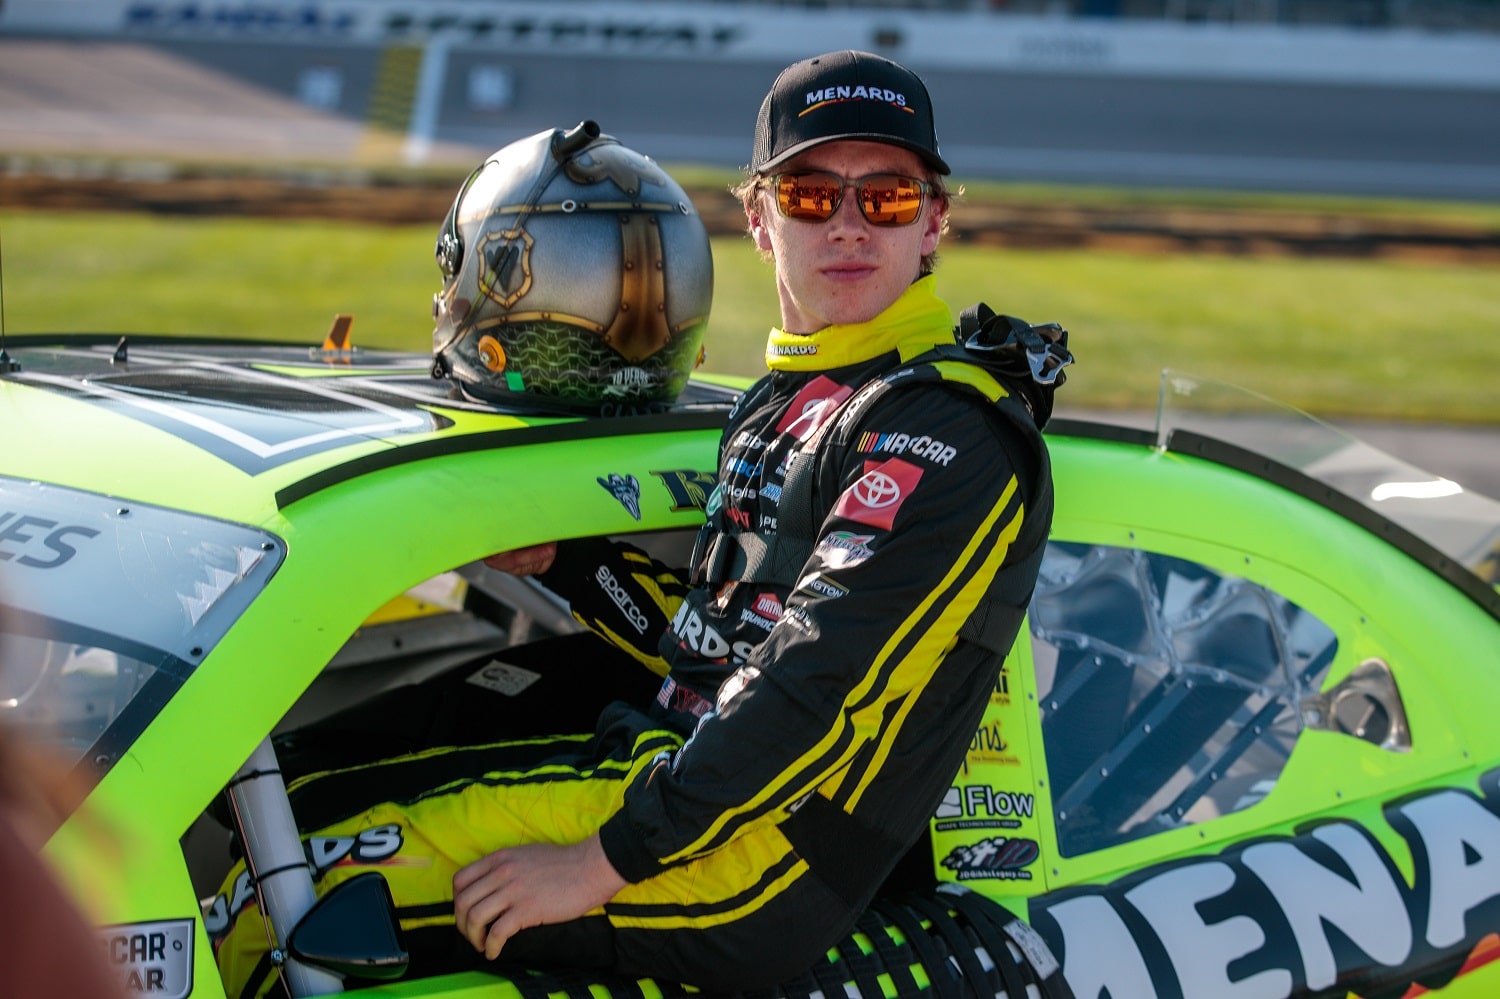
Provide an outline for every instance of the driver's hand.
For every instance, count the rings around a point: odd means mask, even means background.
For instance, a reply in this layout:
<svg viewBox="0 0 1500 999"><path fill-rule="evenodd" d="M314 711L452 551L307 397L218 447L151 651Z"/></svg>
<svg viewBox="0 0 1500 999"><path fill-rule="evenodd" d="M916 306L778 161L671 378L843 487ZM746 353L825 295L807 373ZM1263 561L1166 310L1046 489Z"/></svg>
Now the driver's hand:
<svg viewBox="0 0 1500 999"><path fill-rule="evenodd" d="M626 884L605 857L597 835L573 844L534 843L498 850L460 869L454 876L455 923L459 933L490 960L497 959L506 943L519 929L574 920L606 904Z"/></svg>
<svg viewBox="0 0 1500 999"><path fill-rule="evenodd" d="M498 571L517 576L530 576L546 572L551 566L556 556L557 546L554 541L499 553L486 557L483 561L486 566Z"/></svg>

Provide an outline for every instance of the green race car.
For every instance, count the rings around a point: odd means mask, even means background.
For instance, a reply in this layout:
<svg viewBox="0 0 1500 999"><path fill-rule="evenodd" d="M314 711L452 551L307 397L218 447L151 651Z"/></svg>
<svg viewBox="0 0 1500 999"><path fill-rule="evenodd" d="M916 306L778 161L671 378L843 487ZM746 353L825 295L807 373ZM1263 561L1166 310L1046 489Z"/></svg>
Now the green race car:
<svg viewBox="0 0 1500 999"><path fill-rule="evenodd" d="M1207 997L1494 995L1500 983L1500 761L1499 504L1401 464L1324 426L1274 411L1195 417L1176 405L1222 389L1171 373L1157 432L1056 420L1048 431L1056 478L1056 519L1028 623L996 683L986 716L926 838L853 936L782 994ZM553 539L609 534L684 560L713 482L719 432L737 386L696 379L668 413L612 418L513 416L453 396L424 355L163 338L11 337L0 399L9 433L0 463L0 598L5 647L0 699L4 718L62 751L90 794L46 848L98 929L128 994L222 997L210 935L233 901L218 893L231 841L264 864L279 855L299 887L259 898L287 934L306 995L359 985L367 996L676 995L680 986L520 970L407 979L380 882L308 911L313 875L352 851L379 852L376 840L299 847L281 784L226 797L225 787L275 768L272 735L410 683L451 676L492 697L545 678L555 649L592 641L546 590L483 568L484 555Z"/></svg>

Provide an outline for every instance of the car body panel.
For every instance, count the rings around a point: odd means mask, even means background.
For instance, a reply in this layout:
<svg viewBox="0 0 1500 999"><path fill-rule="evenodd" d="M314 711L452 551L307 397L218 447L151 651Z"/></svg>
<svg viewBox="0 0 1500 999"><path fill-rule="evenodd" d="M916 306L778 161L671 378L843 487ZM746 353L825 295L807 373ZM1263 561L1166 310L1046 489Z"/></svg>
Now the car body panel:
<svg viewBox="0 0 1500 999"><path fill-rule="evenodd" d="M1048 433L1058 501L1038 598L930 836L933 875L969 887L1033 922L1077 989L1192 995L1333 995L1326 978L1382 994L1446 985L1443 995L1488 995L1500 980L1492 959L1500 932L1500 793L1488 776L1500 763L1500 737L1489 717L1500 698L1500 617L1495 591L1442 553L1361 513L1293 469L1133 431L1057 421ZM711 488L720 428L737 383L698 385L673 412L605 420L505 414L454 397L417 355L131 339L52 337L10 344L22 368L0 381L0 416L26 431L7 444L0 475L105 495L122 506L173 508L241 526L265 540L271 561L249 582L260 589L160 707L78 766L94 786L87 802L47 847L109 940L191 941L191 995L222 994L197 899L206 892L186 852L206 808L266 736L295 714L353 648L427 616L440 631L460 616L402 594L497 551L569 536L691 536ZM385 984L364 994L390 996L506 996L515 988L490 975L467 974ZM1151 734L1138 717L1178 726L1197 717L1204 740L1133 784ZM1212 660L1214 626L1248 624L1266 655ZM1083 592L1095 581L1123 600L1081 614ZM1385 714L1357 732L1340 712L1345 704ZM175 982L173 967L123 962L122 970ZM1389 902L1383 931L1360 920L1376 901ZM1101 707L1067 699L1103 679ZM1095 810L1091 825L1064 814L1075 800ZM26 583L9 557L0 590ZM1128 618L1138 645L1109 645ZM1295 897L1302 880L1326 889L1308 900ZM1322 906L1325 923L1298 919Z"/></svg>

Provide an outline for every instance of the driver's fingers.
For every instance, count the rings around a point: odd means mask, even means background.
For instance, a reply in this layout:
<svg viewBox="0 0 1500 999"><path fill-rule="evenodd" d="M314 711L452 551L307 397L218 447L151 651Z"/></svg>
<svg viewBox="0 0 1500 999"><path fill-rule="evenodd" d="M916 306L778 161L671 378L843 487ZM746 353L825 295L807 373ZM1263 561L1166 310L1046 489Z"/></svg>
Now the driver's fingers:
<svg viewBox="0 0 1500 999"><path fill-rule="evenodd" d="M518 576L532 575L544 572L550 567L556 556L556 542L546 542L539 544L494 554L485 558L483 563L494 570Z"/></svg>
<svg viewBox="0 0 1500 999"><path fill-rule="evenodd" d="M523 928L520 924L514 908L510 908L501 913L490 925L489 930L483 941L483 951L487 959L492 961L498 958L504 945L519 929Z"/></svg>
<svg viewBox="0 0 1500 999"><path fill-rule="evenodd" d="M490 856L462 869L455 875L454 886L455 925L460 934L477 950L485 949L486 935L490 925L504 910L506 905L504 891L506 879L503 871L494 869Z"/></svg>

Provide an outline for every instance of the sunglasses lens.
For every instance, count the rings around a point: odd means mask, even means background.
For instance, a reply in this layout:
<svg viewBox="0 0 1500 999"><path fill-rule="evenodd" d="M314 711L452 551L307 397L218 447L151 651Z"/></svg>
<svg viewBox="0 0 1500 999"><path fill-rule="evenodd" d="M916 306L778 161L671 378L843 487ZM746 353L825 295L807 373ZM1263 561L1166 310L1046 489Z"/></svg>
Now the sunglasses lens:
<svg viewBox="0 0 1500 999"><path fill-rule="evenodd" d="M782 174L776 181L776 196L780 213L789 218L813 221L824 221L831 217L840 203L843 187L841 179L834 175L825 173Z"/></svg>
<svg viewBox="0 0 1500 999"><path fill-rule="evenodd" d="M871 224L893 226L906 225L916 220L921 210L923 199L922 183L914 178L897 175L878 174L863 178L858 189L861 208L866 218Z"/></svg>
<svg viewBox="0 0 1500 999"><path fill-rule="evenodd" d="M860 179L857 183L859 205L866 220L875 226L904 226L916 221L922 208L925 184L915 178L892 174L875 174ZM831 218L840 204L847 181L837 175L825 171L779 175L774 182L778 207L783 216L799 220L821 222Z"/></svg>

